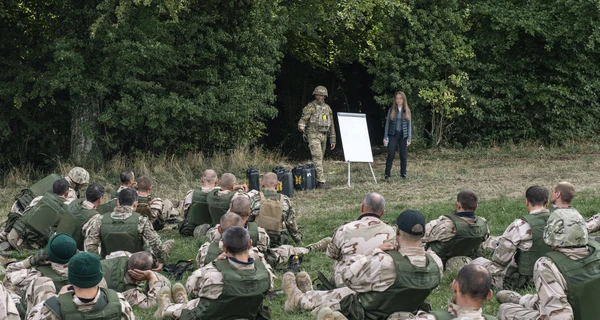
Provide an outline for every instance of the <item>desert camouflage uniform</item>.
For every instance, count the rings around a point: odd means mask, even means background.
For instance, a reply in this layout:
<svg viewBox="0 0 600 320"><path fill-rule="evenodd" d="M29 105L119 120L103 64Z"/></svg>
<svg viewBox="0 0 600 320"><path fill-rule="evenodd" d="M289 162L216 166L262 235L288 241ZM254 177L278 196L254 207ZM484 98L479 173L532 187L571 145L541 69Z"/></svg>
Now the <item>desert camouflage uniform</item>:
<svg viewBox="0 0 600 320"><path fill-rule="evenodd" d="M586 226L590 234L594 232L596 232L600 230L600 213L597 213L597 214L588 219L586 223Z"/></svg>
<svg viewBox="0 0 600 320"><path fill-rule="evenodd" d="M422 242L426 243L439 241L440 242L446 242L450 240L455 237L456 233L456 228L454 223L451 219L444 215L435 220L430 221L426 226L425 236L422 238ZM476 220L471 218L465 217L460 217L468 223L471 224L475 223ZM487 224L487 220L482 217L478 217L481 219ZM487 233L489 236L489 225L488 227Z"/></svg>
<svg viewBox="0 0 600 320"><path fill-rule="evenodd" d="M316 314L320 308L328 307L335 311L340 311L340 301L346 296L351 294L369 292L373 291L382 292L386 290L395 282L397 274L396 266L392 257L377 247L363 255L356 255L353 263L348 266L342 273L342 278L344 283L347 287L338 288L333 290L325 291L307 291L300 300L298 305L301 310L311 310ZM401 255L408 257L410 263L416 266L423 267L427 265L427 258L426 253L432 257L438 266L441 275L443 272L443 265L441 259L433 252L427 251L422 247L407 247L398 249Z"/></svg>
<svg viewBox="0 0 600 320"><path fill-rule="evenodd" d="M159 263L164 263L166 258L163 250L162 243L159 235L153 228L151 223L146 216L140 216L138 226L138 234L140 234L151 249L156 258ZM85 240L84 244L86 251L100 255L101 236L100 231L102 223L102 218L90 219L91 225L88 231L88 235ZM124 220L130 217L133 213L133 207L129 206L117 206L111 214L111 218L118 220Z"/></svg>
<svg viewBox="0 0 600 320"><path fill-rule="evenodd" d="M482 246L488 248L494 248L494 241L496 245L491 261L484 258L477 258L471 263L480 265L486 268L492 276L492 283L499 288L503 288L504 280L507 270L510 265L517 266L514 258L517 250L524 251L531 249L533 243L532 238L532 231L530 225L524 219L520 218L510 224L501 237L490 237ZM550 211L546 209L538 209L530 212L529 214L536 214Z"/></svg>
<svg viewBox="0 0 600 320"><path fill-rule="evenodd" d="M333 113L329 105L325 103L320 104L315 99L304 107L301 119L299 121L298 125L305 125L305 134L310 150L312 156L312 160L315 166L317 178L318 182L326 183L326 180L323 168L323 160L327 146L327 136L329 136L330 143L336 143L336 135L333 117ZM326 117L325 122L329 121L328 126L324 125L318 126L318 117L322 117Z"/></svg>
<svg viewBox="0 0 600 320"><path fill-rule="evenodd" d="M282 214L284 227L287 231L296 244L302 243L302 233L298 229L296 221L296 214L292 206L291 200L285 194L280 194L284 197ZM251 195L251 214L255 217L259 215L261 204L261 198L259 192L252 193L252 195L249 191L249 195Z"/></svg>
<svg viewBox="0 0 600 320"><path fill-rule="evenodd" d="M182 311L186 309L190 310L196 307L202 298L209 299L218 299L222 292L224 286L222 273L216 269L213 264L209 264L195 271L194 274L194 278L196 282L192 284L193 295L199 297L184 304L171 304L167 306L161 316L165 319L175 318L176 319L180 317ZM230 259L229 261L232 269L241 270L254 270L254 264L241 264ZM262 260L269 271L271 277L270 281L271 291L273 290L273 279L275 277L269 268L269 265ZM188 289L190 284L188 280Z"/></svg>
<svg viewBox="0 0 600 320"><path fill-rule="evenodd" d="M5 284L11 286L11 291L18 295L22 295L30 285L30 284L43 277L43 274L30 264L29 257L21 261L9 264L6 269L6 277ZM51 268L59 274L66 277L68 272L67 264L63 264L51 263ZM42 292L48 292L53 291L54 294L62 288L54 288L54 284L50 280L51 288L45 288L45 290L36 290L41 294L46 294ZM37 284L40 284L38 280Z"/></svg>
<svg viewBox="0 0 600 320"><path fill-rule="evenodd" d="M385 242L395 241L396 233L392 227L388 225L377 216L371 214L361 215L358 220L348 223L338 228L334 234L332 240L327 249L327 256L334 260L334 277L336 286L343 286L342 275L345 270L354 260L357 255L363 254L379 246Z"/></svg>
<svg viewBox="0 0 600 320"><path fill-rule="evenodd" d="M136 281L132 279L126 274L124 279L126 284L133 284L137 285L137 288L132 288L121 293L130 306L137 306L143 309L147 309L156 305L157 301L156 299L159 291L164 287L171 287L170 280L158 272L154 272L157 278L157 281L150 283L149 281L147 286L145 281ZM124 251L117 251L106 256L106 260L122 257L130 258L131 253Z"/></svg>
<svg viewBox="0 0 600 320"><path fill-rule="evenodd" d="M211 265L211 261L205 263L204 259L206 256L206 253L201 257L200 250L205 247L206 251L209 243L205 243L199 251L197 258L197 262L200 267L190 275L186 282L186 287L188 292L191 297L196 298L200 297L201 285L203 285L203 278L205 273L201 271L204 266ZM271 277L271 279L275 279L276 277L273 272L271 266L267 262L263 254L259 252L256 247L252 247L249 252L249 256L255 261L259 261L263 262ZM222 241L219 241L219 246L222 250L223 246ZM271 283L271 292L273 288L273 283Z"/></svg>
<svg viewBox="0 0 600 320"><path fill-rule="evenodd" d="M20 320L20 317L14 301L11 292L7 289L0 282L0 319L13 320Z"/></svg>
<svg viewBox="0 0 600 320"><path fill-rule="evenodd" d="M476 308L460 306L456 304L449 301L447 311L456 318L453 319L458 320L486 320L484 316L481 308L476 309ZM415 315L408 312L398 312L391 315L386 319L391 320L437 320L435 316L424 311L420 311Z"/></svg>
<svg viewBox="0 0 600 320"><path fill-rule="evenodd" d="M27 318L29 320L60 320L51 310L44 305L44 302L38 304L28 313ZM121 306L121 320L134 320L135 316L130 305L129 304L121 293L116 293L119 297L120 302ZM86 303L82 302L76 295L73 295L73 302L77 305L77 309L82 312L86 312L92 309L95 304L100 296L100 291L99 289L96 297L93 301Z"/></svg>
<svg viewBox="0 0 600 320"><path fill-rule="evenodd" d="M534 276L534 280L537 294L529 294L525 295L520 298L519 304L506 303L500 305L498 319L536 319L540 318L545 319L573 319L573 310L567 299L567 282L552 260L546 257L542 257L535 263ZM589 250L586 246L582 248L557 248L556 250L566 255L573 260L578 260L589 256Z"/></svg>

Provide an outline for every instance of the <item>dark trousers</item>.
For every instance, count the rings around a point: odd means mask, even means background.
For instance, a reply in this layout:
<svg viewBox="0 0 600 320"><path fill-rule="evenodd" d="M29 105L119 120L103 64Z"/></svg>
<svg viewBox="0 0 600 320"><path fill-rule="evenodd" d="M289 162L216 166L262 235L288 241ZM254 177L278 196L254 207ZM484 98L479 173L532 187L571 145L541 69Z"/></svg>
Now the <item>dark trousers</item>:
<svg viewBox="0 0 600 320"><path fill-rule="evenodd" d="M396 131L396 134L392 136L389 136L388 149L388 153L386 163L385 176L389 178L397 147L399 148L400 160L401 176L404 177L406 176L407 160L407 138L404 138L402 132Z"/></svg>

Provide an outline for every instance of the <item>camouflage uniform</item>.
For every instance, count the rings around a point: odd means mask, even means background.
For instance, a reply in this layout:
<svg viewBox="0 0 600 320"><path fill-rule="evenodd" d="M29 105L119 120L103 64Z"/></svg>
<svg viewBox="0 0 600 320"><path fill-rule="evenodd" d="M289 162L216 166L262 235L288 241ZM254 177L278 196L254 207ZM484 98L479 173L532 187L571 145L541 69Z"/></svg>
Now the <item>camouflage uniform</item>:
<svg viewBox="0 0 600 320"><path fill-rule="evenodd" d="M209 299L218 299L223 291L224 282L222 273L216 269L213 264L209 264L193 272L195 284L188 281L188 289L193 289L189 292L194 292L193 295L199 297L183 304L171 304L166 307L160 316L164 319L177 318L181 317L181 312L186 309L190 310L196 307L202 298ZM230 259L229 262L233 269L240 270L254 270L254 264L241 264ZM273 280L275 277L269 268L268 264L264 264L268 269L271 276L270 283L272 292L273 286Z"/></svg>
<svg viewBox="0 0 600 320"><path fill-rule="evenodd" d="M29 257L22 261L13 263L7 266L5 283L11 287L14 293L25 298L21 303L29 308L55 295L62 288L56 288L52 280L48 277L44 277L42 273L30 265ZM66 277L68 272L67 264L50 263L51 268L60 275Z"/></svg>
<svg viewBox="0 0 600 320"><path fill-rule="evenodd" d="M356 256L363 254L379 246L385 242L395 241L396 233L392 227L388 225L377 216L372 214L363 215L357 220L346 224L338 228L335 232L331 242L328 246L327 251L327 256L334 260L334 277L336 286L343 286L342 275L347 267L354 261Z"/></svg>
<svg viewBox="0 0 600 320"><path fill-rule="evenodd" d="M597 214L588 219L586 223L586 226L590 234L596 232L600 230L600 213L597 213Z"/></svg>
<svg viewBox="0 0 600 320"><path fill-rule="evenodd" d="M449 301L447 311L456 318L453 319L458 320L486 320L484 316L481 308L477 309L476 308L460 306L456 304ZM398 312L393 314L388 317L388 320L437 320L434 315L423 311L419 311L416 315L406 312Z"/></svg>
<svg viewBox="0 0 600 320"><path fill-rule="evenodd" d="M340 311L340 301L346 296L351 294L375 291L382 292L389 288L396 281L397 271L393 258L388 254L378 248L376 248L363 255L356 255L353 263L348 266L341 275L344 283L347 287L338 288L333 290L325 291L307 291L300 299L298 305L301 310L312 310L315 315L321 307L328 307L335 311ZM427 265L427 258L425 249L422 247L407 247L398 249L401 255L408 257L410 263L416 266L423 267ZM434 253L430 251L426 253L431 256L437 264L441 275L443 272L443 265L441 259Z"/></svg>
<svg viewBox="0 0 600 320"><path fill-rule="evenodd" d="M183 201L183 212L184 218L187 214L190 206L191 206L193 198L194 189L192 189L187 192L185 197ZM214 189L220 187L206 187L202 186L201 189L202 192L207 193Z"/></svg>
<svg viewBox="0 0 600 320"><path fill-rule="evenodd" d="M486 268L490 273L492 277L492 283L499 288L504 288L504 280L508 267L512 265L516 267L515 256L518 250L523 251L527 251L531 248L533 243L532 238L532 231L530 225L524 219L520 218L510 224L502 236L498 238L494 237L490 237L482 246L488 248L493 248L494 250L491 261L482 257L476 259L471 263L480 265ZM540 209L529 212L529 214L536 214L550 211L546 209ZM496 245L494 249L494 244Z"/></svg>
<svg viewBox="0 0 600 320"><path fill-rule="evenodd" d="M162 243L159 235L153 228L151 223L146 216L140 216L137 230L147 244L151 249L156 258L159 263L164 263L166 258L163 250ZM89 252L100 255L101 236L100 231L102 224L102 218L93 218L88 221L92 223L89 227L88 234L84 242L85 249ZM132 216L133 212L133 207L129 206L117 206L111 214L111 217L116 220L124 220Z"/></svg>
<svg viewBox="0 0 600 320"><path fill-rule="evenodd" d="M312 157L312 160L315 165L317 178L317 182L325 183L326 180L323 168L323 160L327 145L327 136L329 136L330 143L336 143L336 135L333 117L333 113L329 105L323 102L322 104L315 100L306 105L303 110L301 118L298 123L299 127L301 125L305 126L305 139L308 143ZM317 93L318 86L313 94ZM325 90L325 96L328 96Z"/></svg>
<svg viewBox="0 0 600 320"><path fill-rule="evenodd" d="M38 304L31 310L27 316L27 320L60 320L49 308L44 305L44 302ZM129 304L121 293L117 293L120 301L121 307L121 320L134 320L135 316L130 305ZM102 291L98 290L98 294L94 300L90 302L83 302L75 295L73 295L73 302L77 305L77 309L83 313L92 309L98 300Z"/></svg>
<svg viewBox="0 0 600 320"><path fill-rule="evenodd" d="M296 222L296 214L292 206L291 200L286 195L282 194L280 195L284 197L283 202L283 207L282 214L284 227L287 231L296 244L302 243L302 233L298 229ZM251 197L251 215L255 217L259 215L261 204L261 199L260 194L257 193Z"/></svg>
<svg viewBox="0 0 600 320"><path fill-rule="evenodd" d="M0 319L11 320L20 320L20 317L14 301L10 292L0 283Z"/></svg>
<svg viewBox="0 0 600 320"><path fill-rule="evenodd" d="M156 305L158 292L164 287L171 287L170 280L158 272L154 272L158 280L153 282L137 281L129 277L127 273L125 274L124 283L127 284L134 284L138 287L136 288L129 289L121 293L130 306L137 306L143 309L147 309ZM130 257L131 253L124 251L118 251L106 256L106 260L122 257Z"/></svg>
<svg viewBox="0 0 600 320"><path fill-rule="evenodd" d="M426 243L439 241L440 242L446 242L452 239L456 234L456 228L454 223L451 219L446 216L440 216L438 219L430 221L426 226L425 236L422 238L422 242ZM475 219L464 217L460 218L471 224L475 222ZM482 217L479 218L487 223L487 220ZM487 233L489 236L489 225L488 227Z"/></svg>

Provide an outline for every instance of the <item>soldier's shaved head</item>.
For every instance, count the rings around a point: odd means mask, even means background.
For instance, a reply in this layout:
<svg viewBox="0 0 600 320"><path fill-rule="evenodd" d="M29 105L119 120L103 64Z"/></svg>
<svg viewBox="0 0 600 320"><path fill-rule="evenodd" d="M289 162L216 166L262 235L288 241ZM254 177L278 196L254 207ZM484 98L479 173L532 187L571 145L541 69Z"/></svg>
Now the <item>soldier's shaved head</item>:
<svg viewBox="0 0 600 320"><path fill-rule="evenodd" d="M374 213L379 215L383 215L385 206L385 200L383 196L375 192L371 192L366 195L363 202L363 213Z"/></svg>
<svg viewBox="0 0 600 320"><path fill-rule="evenodd" d="M269 173L265 173L262 178L262 183L265 188L270 188L275 189L279 182L277 178L277 174L276 174L272 172L267 172Z"/></svg>
<svg viewBox="0 0 600 320"><path fill-rule="evenodd" d="M468 264L460 269L457 276L456 281L461 294L471 298L471 299L482 302L488 299L492 284L491 276L487 269L480 265Z"/></svg>
<svg viewBox="0 0 600 320"><path fill-rule="evenodd" d="M140 270L149 270L151 269L153 264L153 260L151 255L149 252L145 251L141 251L139 252L134 253L129 257L128 262L128 269L131 270L135 269Z"/></svg>
<svg viewBox="0 0 600 320"><path fill-rule="evenodd" d="M137 186L139 191L146 192L152 187L152 181L149 177L145 176L142 176L137 179Z"/></svg>
<svg viewBox="0 0 600 320"><path fill-rule="evenodd" d="M229 190L233 190L233 188L236 183L236 176L231 173L224 173L221 177L220 181L220 185L222 189Z"/></svg>
<svg viewBox="0 0 600 320"><path fill-rule="evenodd" d="M234 213L237 214L243 218L249 217L250 213L250 209L251 203L250 199L246 196L238 196L231 202L231 206L229 210L229 211Z"/></svg>
<svg viewBox="0 0 600 320"><path fill-rule="evenodd" d="M243 220L241 216L235 213L231 212L227 212L227 213L223 215L220 219L220 225L221 233L225 232L228 229L235 226L240 227L242 227L242 222Z"/></svg>
<svg viewBox="0 0 600 320"><path fill-rule="evenodd" d="M215 170L211 169L206 169L203 173L202 180L204 184L214 184L217 179L217 174Z"/></svg>

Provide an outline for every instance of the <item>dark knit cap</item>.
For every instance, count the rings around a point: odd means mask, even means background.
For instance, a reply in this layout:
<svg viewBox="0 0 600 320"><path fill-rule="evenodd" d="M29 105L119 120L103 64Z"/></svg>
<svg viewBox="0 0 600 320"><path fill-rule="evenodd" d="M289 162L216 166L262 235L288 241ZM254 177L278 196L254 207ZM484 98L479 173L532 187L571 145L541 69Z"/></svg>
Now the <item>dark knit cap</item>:
<svg viewBox="0 0 600 320"><path fill-rule="evenodd" d="M73 285L80 288L90 288L95 286L100 283L103 278L102 269L99 256L88 252L82 252L73 256L69 262L68 267L68 280Z"/></svg>
<svg viewBox="0 0 600 320"><path fill-rule="evenodd" d="M420 236L424 235L426 221L422 213L417 210L406 210L400 214L396 220L399 230L413 235ZM422 232L414 232L413 229L417 225L422 225Z"/></svg>
<svg viewBox="0 0 600 320"><path fill-rule="evenodd" d="M77 246L75 240L70 236L66 234L60 233L52 236L49 240L47 246L47 252L48 260L55 263L62 264L67 264L72 257L77 253Z"/></svg>

